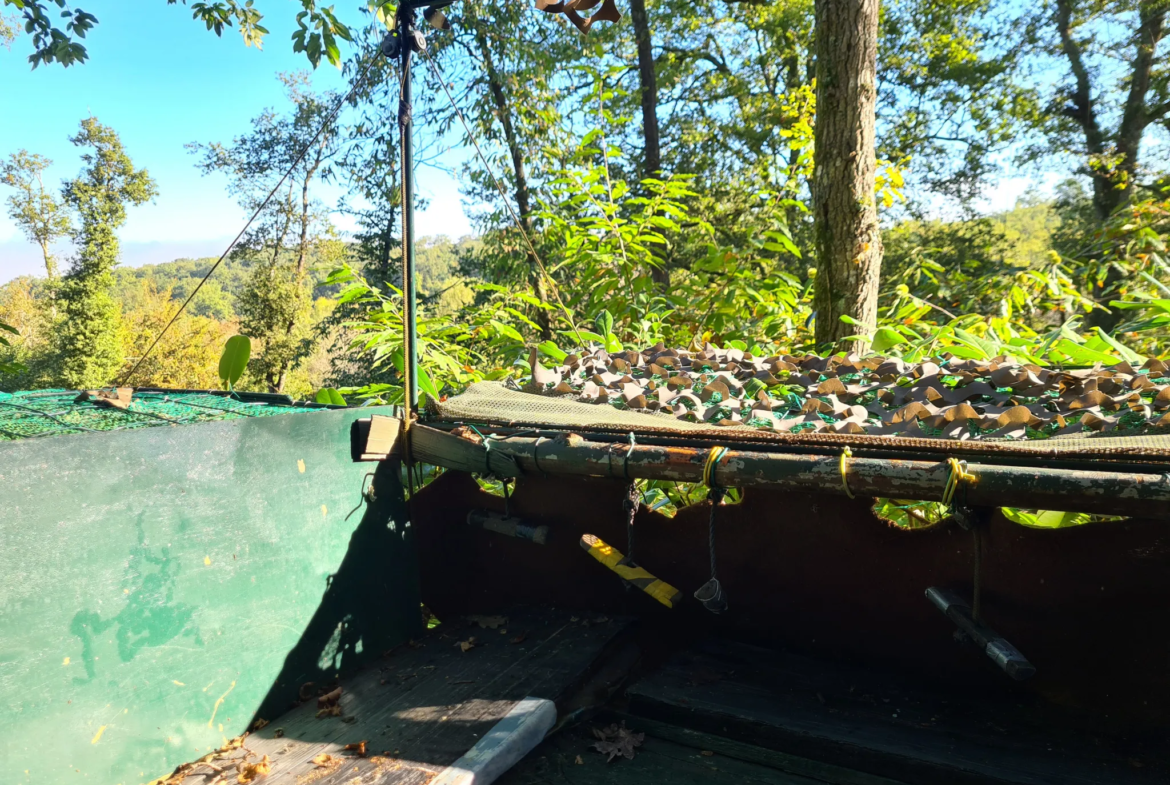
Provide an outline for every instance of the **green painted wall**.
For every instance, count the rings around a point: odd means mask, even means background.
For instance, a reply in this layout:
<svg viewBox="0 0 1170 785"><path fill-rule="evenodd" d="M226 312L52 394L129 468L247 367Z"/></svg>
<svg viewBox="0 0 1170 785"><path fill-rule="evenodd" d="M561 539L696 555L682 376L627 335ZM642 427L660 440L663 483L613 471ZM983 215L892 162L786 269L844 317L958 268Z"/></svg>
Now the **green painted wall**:
<svg viewBox="0 0 1170 785"><path fill-rule="evenodd" d="M396 464L377 464L377 500L346 520L373 464L352 464L349 455L349 423L370 411L336 411L0 443L0 783L132 785L150 780L244 732L255 716L274 716L294 699L299 684L329 678L410 637L419 627L416 563Z"/></svg>

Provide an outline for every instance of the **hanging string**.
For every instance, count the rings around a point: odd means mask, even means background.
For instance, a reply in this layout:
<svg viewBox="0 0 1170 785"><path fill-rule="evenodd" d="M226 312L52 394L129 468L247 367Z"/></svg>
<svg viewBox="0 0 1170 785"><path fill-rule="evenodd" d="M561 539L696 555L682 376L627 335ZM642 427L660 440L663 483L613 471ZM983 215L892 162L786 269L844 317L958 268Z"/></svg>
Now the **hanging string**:
<svg viewBox="0 0 1170 785"><path fill-rule="evenodd" d="M629 462L636 445L635 433L629 432L629 448L626 453L623 468L624 476L628 482L626 496L623 504L627 517L627 560L631 565L635 565L634 551L635 547L635 518L641 504L641 494L636 481L629 476Z"/></svg>
<svg viewBox="0 0 1170 785"><path fill-rule="evenodd" d="M715 479L715 470L718 463L728 452L728 448L715 446L710 449L703 471L703 483L708 486L708 499L710 503L709 533L710 580L714 582L717 578L716 538L716 510L721 503L726 493L726 489L716 484Z"/></svg>
<svg viewBox="0 0 1170 785"><path fill-rule="evenodd" d="M586 344L559 292L559 287L548 271L536 250L526 228L513 207L502 185L481 149L477 137L457 104L446 83L430 55L429 51L424 50L422 54L454 110L475 150L480 161L489 175L514 223L521 234L540 272L551 285L553 294L572 330L582 351L588 353Z"/></svg>

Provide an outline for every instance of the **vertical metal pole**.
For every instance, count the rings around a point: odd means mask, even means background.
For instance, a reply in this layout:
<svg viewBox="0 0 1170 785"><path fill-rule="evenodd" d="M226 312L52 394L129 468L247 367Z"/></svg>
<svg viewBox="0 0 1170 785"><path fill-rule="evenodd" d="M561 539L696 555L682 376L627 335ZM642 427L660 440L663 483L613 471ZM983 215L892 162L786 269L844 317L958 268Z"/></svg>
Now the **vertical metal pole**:
<svg viewBox="0 0 1170 785"><path fill-rule="evenodd" d="M412 126L412 93L411 62L414 49L414 11L399 5L398 25L402 82L399 109L402 185L401 189L402 235L401 239L404 307L404 355L405 377L404 384L407 414L406 423L417 412L418 396L418 362L416 312L417 308L414 248L414 184Z"/></svg>

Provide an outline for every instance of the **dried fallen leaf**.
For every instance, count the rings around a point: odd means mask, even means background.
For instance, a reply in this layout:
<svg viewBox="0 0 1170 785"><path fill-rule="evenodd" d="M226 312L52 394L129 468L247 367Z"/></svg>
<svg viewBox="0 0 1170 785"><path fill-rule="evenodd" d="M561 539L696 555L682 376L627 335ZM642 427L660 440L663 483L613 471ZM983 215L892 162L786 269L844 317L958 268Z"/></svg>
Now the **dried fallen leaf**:
<svg viewBox="0 0 1170 785"><path fill-rule="evenodd" d="M611 725L601 730L594 728L593 735L600 740L593 744L592 748L603 754L607 755L607 763L620 756L632 760L635 754L635 748L641 745L644 739L645 733L635 733L626 728L624 722L620 725Z"/></svg>
<svg viewBox="0 0 1170 785"><path fill-rule="evenodd" d="M484 629L496 629L507 623L508 617L496 615L492 616L476 615L472 615L467 617L470 622L477 624Z"/></svg>
<svg viewBox="0 0 1170 785"><path fill-rule="evenodd" d="M322 753L311 759L311 763L318 767L326 768L341 762L328 754Z"/></svg>
<svg viewBox="0 0 1170 785"><path fill-rule="evenodd" d="M710 757L714 756L715 752L708 750L702 750L701 755L706 757Z"/></svg>
<svg viewBox="0 0 1170 785"><path fill-rule="evenodd" d="M283 738L285 733L284 728L276 728L273 732L274 738Z"/></svg>
<svg viewBox="0 0 1170 785"><path fill-rule="evenodd" d="M243 784L250 783L261 777L266 776L271 773L271 763L269 758L266 754L259 762L253 764L243 763L237 778L237 782Z"/></svg>
<svg viewBox="0 0 1170 785"><path fill-rule="evenodd" d="M460 641L455 645L460 648L462 652L466 653L473 648L475 648L475 637L473 636L464 641Z"/></svg>
<svg viewBox="0 0 1170 785"><path fill-rule="evenodd" d="M316 714L316 718L319 719L327 717L334 717L341 716L341 707L335 704L322 709L320 709Z"/></svg>
<svg viewBox="0 0 1170 785"><path fill-rule="evenodd" d="M585 763L580 755L575 756L575 764L578 765L582 765Z"/></svg>
<svg viewBox="0 0 1170 785"><path fill-rule="evenodd" d="M337 703L341 697L342 691L342 687L337 687L337 688L326 694L319 696L317 702L318 708L325 708Z"/></svg>
<svg viewBox="0 0 1170 785"><path fill-rule="evenodd" d="M269 724L269 721L261 718L256 720L253 726L253 732L261 730Z"/></svg>
<svg viewBox="0 0 1170 785"><path fill-rule="evenodd" d="M367 751L367 741L364 740L360 742L348 744L344 746L344 751L351 751L356 753L358 757L366 757Z"/></svg>

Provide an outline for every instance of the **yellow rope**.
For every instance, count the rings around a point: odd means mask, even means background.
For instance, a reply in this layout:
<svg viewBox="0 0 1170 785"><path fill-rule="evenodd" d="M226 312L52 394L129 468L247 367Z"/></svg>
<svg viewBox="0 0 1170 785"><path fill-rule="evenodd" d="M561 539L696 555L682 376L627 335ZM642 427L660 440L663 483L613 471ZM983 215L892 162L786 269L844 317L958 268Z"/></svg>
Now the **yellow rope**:
<svg viewBox="0 0 1170 785"><path fill-rule="evenodd" d="M710 488L715 487L714 478L714 474L717 463L725 456L728 451L726 447L714 446L709 452L703 469L702 476L703 483Z"/></svg>
<svg viewBox="0 0 1170 785"><path fill-rule="evenodd" d="M965 464L952 457L948 459L950 471L941 502L948 507L952 503L955 491L960 482L965 482L972 483L976 481L975 475L967 472L965 468Z"/></svg>
<svg viewBox="0 0 1170 785"><path fill-rule="evenodd" d="M852 457L851 449L847 446L842 449L839 461L839 468L842 482L847 498L854 499L855 495L851 490L847 481L848 459Z"/></svg>

